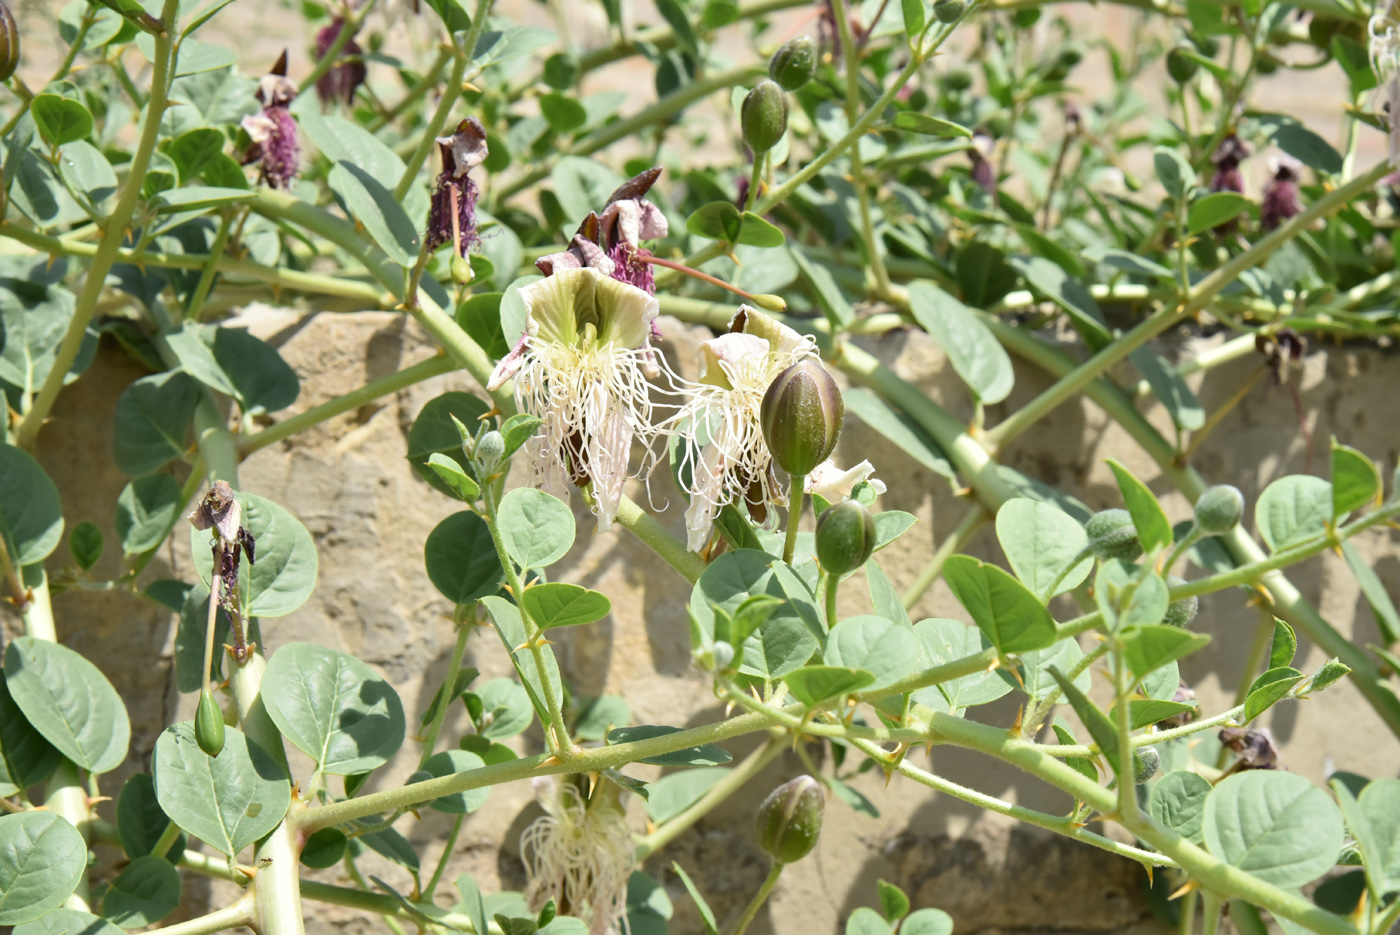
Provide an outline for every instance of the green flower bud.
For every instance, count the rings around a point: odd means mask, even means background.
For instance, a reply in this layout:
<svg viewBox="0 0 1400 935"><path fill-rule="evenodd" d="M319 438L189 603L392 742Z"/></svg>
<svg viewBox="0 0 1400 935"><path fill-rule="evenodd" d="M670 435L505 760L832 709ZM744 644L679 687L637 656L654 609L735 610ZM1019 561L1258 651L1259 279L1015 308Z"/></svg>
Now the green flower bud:
<svg viewBox="0 0 1400 935"><path fill-rule="evenodd" d="M20 57L20 37L16 22L8 6L0 0L0 81L8 80L15 73Z"/></svg>
<svg viewBox="0 0 1400 935"><path fill-rule="evenodd" d="M1239 523L1244 513L1245 503L1243 495L1236 487L1229 485L1217 485L1209 488L1201 494L1195 506L1195 523L1202 532L1209 536L1221 535L1229 532Z"/></svg>
<svg viewBox="0 0 1400 935"><path fill-rule="evenodd" d="M863 505L854 500L846 500L825 510L818 519L816 530L816 553L821 569L830 575L839 576L863 566L870 557L875 547L876 531L873 517Z"/></svg>
<svg viewBox="0 0 1400 935"><path fill-rule="evenodd" d="M760 806L757 819L757 833L761 848L778 863L792 863L807 855L816 844L820 834L824 807L824 795L819 782L810 776L803 775L780 786L771 793Z"/></svg>
<svg viewBox="0 0 1400 935"><path fill-rule="evenodd" d="M1170 604L1163 620L1165 625L1185 628L1191 624L1199 611L1199 597L1193 596L1176 601ZM1168 575L1166 580L1169 587L1175 588L1186 584L1185 580L1175 575Z"/></svg>
<svg viewBox="0 0 1400 935"><path fill-rule="evenodd" d="M721 672L728 670L736 655L733 645L725 641L716 641L712 650L712 654L714 669Z"/></svg>
<svg viewBox="0 0 1400 935"><path fill-rule="evenodd" d="M476 444L473 453L473 459L479 476L483 481L494 472L504 455L504 439L499 431L493 430L484 434Z"/></svg>
<svg viewBox="0 0 1400 935"><path fill-rule="evenodd" d="M835 446L844 418L844 403L838 387L819 361L809 359L789 367L772 382L764 396L760 412L763 435L774 460L784 471L795 477L804 476L829 457Z"/></svg>
<svg viewBox="0 0 1400 935"><path fill-rule="evenodd" d="M1013 14L1013 21L1016 27L1020 29L1028 29L1035 25L1041 17L1043 11L1038 7L1023 7L1016 10Z"/></svg>
<svg viewBox="0 0 1400 935"><path fill-rule="evenodd" d="M1198 63L1187 55L1185 47L1179 46L1168 53L1166 60L1167 71L1173 81L1180 85L1188 83L1196 74L1199 68Z"/></svg>
<svg viewBox="0 0 1400 935"><path fill-rule="evenodd" d="M958 68L949 71L943 78L943 83L948 90L956 92L964 91L970 88L973 82L973 75L967 69Z"/></svg>
<svg viewBox="0 0 1400 935"><path fill-rule="evenodd" d="M753 304L766 311L780 314L787 312L787 303L781 296L770 294L750 294L749 299Z"/></svg>
<svg viewBox="0 0 1400 935"><path fill-rule="evenodd" d="M1160 755L1156 748L1151 746L1146 746L1135 749L1133 757L1136 772L1135 779L1138 784L1144 783L1151 779L1158 771L1160 764Z"/></svg>
<svg viewBox="0 0 1400 935"><path fill-rule="evenodd" d="M453 255L450 264L450 274L454 282L460 285L466 285L473 281L475 275L469 261L460 255Z"/></svg>
<svg viewBox="0 0 1400 935"><path fill-rule="evenodd" d="M1089 547L1098 558L1105 561L1117 558L1131 562L1141 555L1142 549L1130 514L1125 509L1109 509L1096 514L1087 522L1085 528L1089 541Z"/></svg>
<svg viewBox="0 0 1400 935"><path fill-rule="evenodd" d="M197 742L203 752L210 757L217 757L223 749L225 737L225 728L222 711L212 693L206 689L201 692L195 720L195 734Z"/></svg>
<svg viewBox="0 0 1400 935"><path fill-rule="evenodd" d="M741 127L744 140L757 156L766 153L781 140L786 130L788 105L784 91L775 81L765 79L749 92L741 106Z"/></svg>
<svg viewBox="0 0 1400 935"><path fill-rule="evenodd" d="M812 38L802 36L791 40L780 47L770 60L769 71L770 76L784 91L795 91L809 82L814 76L817 65L817 48Z"/></svg>
<svg viewBox="0 0 1400 935"><path fill-rule="evenodd" d="M966 8L966 0L936 0L933 6L934 17L941 23L950 24L957 21L963 14Z"/></svg>
<svg viewBox="0 0 1400 935"><path fill-rule="evenodd" d="M1360 851L1358 847L1354 845L1350 845L1343 848L1338 857L1337 862L1337 866L1363 866L1364 862Z"/></svg>

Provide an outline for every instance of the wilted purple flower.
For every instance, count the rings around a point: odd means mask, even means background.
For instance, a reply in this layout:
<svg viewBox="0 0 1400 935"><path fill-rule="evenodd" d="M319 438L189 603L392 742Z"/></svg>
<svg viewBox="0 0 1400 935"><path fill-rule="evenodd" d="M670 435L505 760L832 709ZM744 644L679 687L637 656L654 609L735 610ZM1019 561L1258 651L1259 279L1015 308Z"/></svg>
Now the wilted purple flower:
<svg viewBox="0 0 1400 935"><path fill-rule="evenodd" d="M286 77L287 59L285 50L268 74L261 79L255 95L264 108L260 113L244 117L241 123L252 143L243 158L243 164L258 163L261 181L273 188L285 189L298 172L300 152L296 123L288 109L297 92L297 85Z"/></svg>
<svg viewBox="0 0 1400 935"><path fill-rule="evenodd" d="M1239 758L1234 770L1269 769L1279 769L1278 760L1279 752L1268 729L1227 728L1220 730L1219 738L1223 746L1235 752Z"/></svg>
<svg viewBox="0 0 1400 935"><path fill-rule="evenodd" d="M1233 133L1225 137L1211 157L1216 169L1211 181L1210 192L1227 192L1243 193L1244 187L1242 175L1239 169L1240 163L1250 155L1250 148Z"/></svg>
<svg viewBox="0 0 1400 935"><path fill-rule="evenodd" d="M352 103L356 90L366 79L367 69L360 57L364 52L352 36L346 40L339 53L340 59L325 72L316 84L316 90L323 104L338 102L348 106ZM315 42L315 56L318 61L324 57L336 41L345 25L344 17L336 16L331 23L318 31Z"/></svg>
<svg viewBox="0 0 1400 935"><path fill-rule="evenodd" d="M198 530L215 530L212 544L214 560L220 580L219 604L237 620L239 613L237 599L241 553L246 550L250 566L255 563L255 538L241 523L241 508L230 485L225 481L217 480L186 518Z"/></svg>
<svg viewBox="0 0 1400 935"><path fill-rule="evenodd" d="M440 148L442 166L432 198L427 234L429 251L433 251L449 241L453 243L456 254L465 257L469 248L480 240L477 230L475 207L479 191L468 175L470 170L484 161L488 154L485 129L475 117L469 117L460 123L452 136L435 138Z"/></svg>
<svg viewBox="0 0 1400 935"><path fill-rule="evenodd" d="M1299 174L1296 166L1289 162L1280 162L1273 177L1264 187L1261 206L1261 226L1264 231L1273 231L1283 222L1302 212L1298 188Z"/></svg>
<svg viewBox="0 0 1400 935"><path fill-rule="evenodd" d="M632 247L624 243L616 243L609 249L608 256L614 264L613 278L634 286L650 294L655 294L654 272L651 264L642 258L652 256L650 251L640 247Z"/></svg>
<svg viewBox="0 0 1400 935"><path fill-rule="evenodd" d="M990 160L994 146L994 141L990 134L982 130L977 130L972 137L972 146L967 151L972 162L971 179L994 199L997 193L997 183L995 170Z"/></svg>
<svg viewBox="0 0 1400 935"><path fill-rule="evenodd" d="M668 232L668 224L662 211L643 197L648 192L662 172L661 167L653 167L629 179L613 193L598 219L598 240L607 247L608 257L614 262L613 277L643 290L649 294L655 294L654 274L649 263L644 258L653 255L640 245L642 241L664 238Z"/></svg>
<svg viewBox="0 0 1400 935"><path fill-rule="evenodd" d="M596 242L581 232L575 235L568 248L564 251L544 256L536 260L535 265L543 275L548 276L567 270L586 268L596 269L604 275L615 278L615 264Z"/></svg>

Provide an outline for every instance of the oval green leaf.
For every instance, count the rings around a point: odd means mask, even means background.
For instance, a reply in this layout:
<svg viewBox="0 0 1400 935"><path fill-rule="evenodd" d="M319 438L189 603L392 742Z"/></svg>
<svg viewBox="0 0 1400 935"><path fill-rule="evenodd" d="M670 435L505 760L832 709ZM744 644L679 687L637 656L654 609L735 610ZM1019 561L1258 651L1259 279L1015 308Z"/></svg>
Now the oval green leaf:
<svg viewBox="0 0 1400 935"><path fill-rule="evenodd" d="M21 567L41 562L51 554L60 542L64 526L61 505L57 488L36 460L27 453L11 445L0 445L0 532L12 561Z"/></svg>
<svg viewBox="0 0 1400 935"><path fill-rule="evenodd" d="M547 629L592 623L606 616L611 611L611 603L605 595L573 584L556 582L532 586L526 589L521 598L521 604L540 629Z"/></svg>
<svg viewBox="0 0 1400 935"><path fill-rule="evenodd" d="M572 511L567 504L550 494L531 488L516 488L505 495L500 504L497 521L501 538L507 553L522 569L545 568L562 558L573 544L575 537L575 523Z"/></svg>
<svg viewBox="0 0 1400 935"><path fill-rule="evenodd" d="M155 923L171 913L180 903L181 883L178 871L169 861L161 857L146 856L134 859L111 883L102 900L102 911L105 918L123 928L136 928Z"/></svg>
<svg viewBox="0 0 1400 935"><path fill-rule="evenodd" d="M1016 498L1004 503L997 513L995 524L997 537L1017 577L1041 599L1047 601L1053 596L1073 589L1085 580L1093 567L1093 555L1081 558L1088 544L1087 536L1079 523L1057 506L1025 498Z"/></svg>
<svg viewBox="0 0 1400 935"><path fill-rule="evenodd" d="M448 517L438 524L429 535L424 546L424 559L429 579L444 597L456 604L465 604L497 592L505 576L488 526L478 515L470 511L461 511Z"/></svg>
<svg viewBox="0 0 1400 935"><path fill-rule="evenodd" d="M19 637L12 642L5 652L4 669L9 693L30 724L63 755L82 768L98 774L117 768L125 758L130 740L130 722L120 696L99 669L80 654L66 647L31 637Z"/></svg>
<svg viewBox="0 0 1400 935"><path fill-rule="evenodd" d="M1194 844L1202 844L1204 839L1203 824L1206 800L1213 788L1209 781L1197 774L1186 770L1177 770L1167 774L1153 786L1149 803L1150 812L1153 818Z"/></svg>
<svg viewBox="0 0 1400 935"><path fill-rule="evenodd" d="M999 655L1042 648L1055 642L1057 627L1045 607L1026 587L1002 569L967 556L955 555L947 560L944 567L945 579L956 597L997 650Z"/></svg>
<svg viewBox="0 0 1400 935"><path fill-rule="evenodd" d="M829 699L859 691L871 685L877 676L863 669L828 665L804 667L787 674L784 679L789 691L797 700L810 707Z"/></svg>
<svg viewBox="0 0 1400 935"><path fill-rule="evenodd" d="M1169 547L1173 541L1172 527L1155 495L1122 464L1113 459L1106 459L1114 474L1123 497L1125 505L1131 516L1141 544L1145 552L1160 547Z"/></svg>
<svg viewBox="0 0 1400 935"><path fill-rule="evenodd" d="M1324 534L1333 514L1333 499L1332 486L1329 482L1310 475L1290 475L1273 482L1263 491L1256 504L1255 516L1258 533L1272 553L1305 542Z"/></svg>
<svg viewBox="0 0 1400 935"><path fill-rule="evenodd" d="M1326 873L1335 863L1345 838L1342 817L1333 799L1302 776L1283 771L1255 770L1232 775L1217 785L1207 798L1202 831L1206 847L1214 856L1272 885L1287 888L1301 887Z"/></svg>
<svg viewBox="0 0 1400 935"><path fill-rule="evenodd" d="M87 844L77 829L59 815L48 811L32 811L0 816L0 925L17 925L35 920L62 904L74 891L87 867Z"/></svg>
<svg viewBox="0 0 1400 935"><path fill-rule="evenodd" d="M864 670L875 676L870 688L882 688L915 671L922 661L922 647L913 627L878 616L864 615L848 618L838 623L829 633L824 653L825 661L832 666Z"/></svg>
<svg viewBox="0 0 1400 935"><path fill-rule="evenodd" d="M944 350L955 370L983 404L999 403L1008 396L1014 384L1014 373L1009 356L987 326L966 306L931 282L919 280L909 284L910 311L917 322Z"/></svg>

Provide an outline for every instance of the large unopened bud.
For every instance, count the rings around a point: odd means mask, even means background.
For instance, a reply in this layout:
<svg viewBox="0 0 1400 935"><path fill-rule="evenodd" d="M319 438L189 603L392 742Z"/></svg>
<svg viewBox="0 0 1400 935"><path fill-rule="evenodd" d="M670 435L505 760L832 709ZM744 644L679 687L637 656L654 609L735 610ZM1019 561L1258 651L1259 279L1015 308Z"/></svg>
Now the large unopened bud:
<svg viewBox="0 0 1400 935"><path fill-rule="evenodd" d="M821 569L829 575L839 576L863 566L873 552L876 540L876 529L872 514L857 500L848 499L824 511L818 519L816 529L816 553Z"/></svg>
<svg viewBox="0 0 1400 935"><path fill-rule="evenodd" d="M817 64L817 48L812 39L805 35L791 40L780 47L770 60L769 71L770 76L784 91L795 91L807 84L814 76Z"/></svg>
<svg viewBox="0 0 1400 935"><path fill-rule="evenodd" d="M1131 562L1141 554L1142 550L1131 515L1125 509L1110 509L1098 513L1090 518L1085 527L1091 550L1100 559L1106 561L1116 558Z"/></svg>
<svg viewBox="0 0 1400 935"><path fill-rule="evenodd" d="M792 863L806 856L816 844L821 830L824 807L824 795L819 783L809 775L803 775L780 786L771 793L760 806L757 821L757 833L761 848L778 863Z"/></svg>
<svg viewBox="0 0 1400 935"><path fill-rule="evenodd" d="M741 127L744 140L757 156L766 153L781 140L786 130L788 106L786 96L782 88L775 81L764 79L748 93L741 105Z"/></svg>
<svg viewBox="0 0 1400 935"><path fill-rule="evenodd" d="M820 361L808 359L789 367L777 376L766 391L760 410L762 432L774 462L790 475L804 477L829 457L834 448L844 420L844 403L839 389Z"/></svg>
<svg viewBox="0 0 1400 935"><path fill-rule="evenodd" d="M1236 487L1229 485L1217 485L1209 488L1201 494L1195 506L1195 523L1202 533L1210 536L1221 535L1229 532L1239 523L1243 515L1245 504L1243 495Z"/></svg>
<svg viewBox="0 0 1400 935"><path fill-rule="evenodd" d="M20 37L16 22L8 6L0 0L0 81L8 80L16 70L20 54Z"/></svg>
<svg viewBox="0 0 1400 935"><path fill-rule="evenodd" d="M1198 70L1198 62L1191 55L1190 49L1184 43L1172 49L1166 57L1166 64L1167 70L1172 80L1181 85L1186 84L1194 78Z"/></svg>

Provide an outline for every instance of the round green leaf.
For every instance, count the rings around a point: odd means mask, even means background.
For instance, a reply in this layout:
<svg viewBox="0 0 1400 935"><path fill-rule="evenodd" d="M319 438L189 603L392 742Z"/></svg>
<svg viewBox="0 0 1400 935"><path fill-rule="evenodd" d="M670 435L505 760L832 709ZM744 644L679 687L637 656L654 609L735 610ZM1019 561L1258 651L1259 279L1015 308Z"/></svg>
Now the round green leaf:
<svg viewBox="0 0 1400 935"><path fill-rule="evenodd" d="M0 671L0 796L7 797L49 778L60 763L61 755L28 721L11 696L4 674Z"/></svg>
<svg viewBox="0 0 1400 935"><path fill-rule="evenodd" d="M966 306L931 282L916 281L909 286L910 311L917 322L945 352L954 369L981 402L988 404L1000 402L1008 396L1014 384L1014 373L1009 355L987 326Z"/></svg>
<svg viewBox="0 0 1400 935"><path fill-rule="evenodd" d="M995 525L997 537L1017 577L1034 593L1045 600L1075 588L1085 580L1093 567L1093 556L1086 557L1066 573L1067 566L1083 553L1088 544L1087 536L1079 523L1057 506L1025 498L1016 498L1005 503L997 513ZM1053 593L1046 593L1058 578Z"/></svg>
<svg viewBox="0 0 1400 935"><path fill-rule="evenodd" d="M69 539L70 551L77 565L85 571L91 569L101 557L104 547L103 534L97 526L90 522L84 522L73 528Z"/></svg>
<svg viewBox="0 0 1400 935"><path fill-rule="evenodd" d="M130 739L130 722L120 696L98 668L72 649L31 637L21 637L13 641L5 652L4 669L10 694L31 725L64 756L86 770L100 774L116 768L125 759Z"/></svg>
<svg viewBox="0 0 1400 935"><path fill-rule="evenodd" d="M785 682L791 694L805 705L811 706L828 699L858 691L871 685L875 680L875 674L862 669L823 665L803 667L786 675Z"/></svg>
<svg viewBox="0 0 1400 935"><path fill-rule="evenodd" d="M900 932L904 935L953 935L953 922L951 917L943 910L931 908L918 909L906 917L900 926Z"/></svg>
<svg viewBox="0 0 1400 935"><path fill-rule="evenodd" d="M1001 654L1039 649L1049 645L1056 639L1056 624L1038 598L1012 576L1000 568L967 556L955 555L947 560L944 567L945 579L959 601Z"/></svg>
<svg viewBox="0 0 1400 935"><path fill-rule="evenodd" d="M1213 788L1209 782L1198 774L1185 770L1177 770L1167 774L1153 786L1149 806L1152 817L1191 842L1200 845L1203 841L1203 821L1206 800Z"/></svg>
<svg viewBox="0 0 1400 935"><path fill-rule="evenodd" d="M116 529L125 555L136 555L157 547L175 524L182 506L180 484L172 475L158 473L135 479L123 489L117 500Z"/></svg>
<svg viewBox="0 0 1400 935"><path fill-rule="evenodd" d="M369 771L385 763L396 753L405 738L405 716L399 697L391 685L361 661L347 654L307 643L290 643L280 648L269 660L262 682L261 697L274 723L290 741L311 757L327 775L348 775Z"/></svg>
<svg viewBox="0 0 1400 935"><path fill-rule="evenodd" d="M424 763L422 772L427 774L426 778L435 778L482 768L485 764L481 757L467 751L449 749L434 755ZM440 797L429 803L429 807L437 811L452 814L464 814L477 810L486 800L490 791L489 786Z"/></svg>
<svg viewBox="0 0 1400 935"><path fill-rule="evenodd" d="M1341 812L1329 796L1302 776L1282 771L1256 770L1236 774L1222 781L1207 797L1203 825L1204 842L1211 854L1278 887L1298 888L1318 878L1334 865L1345 838Z"/></svg>
<svg viewBox="0 0 1400 935"><path fill-rule="evenodd" d="M149 774L139 773L129 778L123 787L117 801L116 813L118 838L128 858L133 859L149 855L164 833L170 821L157 799L153 779ZM182 832L164 855L168 862L177 863L185 850L186 838Z"/></svg>
<svg viewBox="0 0 1400 935"><path fill-rule="evenodd" d="M87 138L93 131L93 119L91 114L81 102L57 94L47 93L36 96L31 103L30 109L35 125L45 142L55 146Z"/></svg>
<svg viewBox="0 0 1400 935"><path fill-rule="evenodd" d="M13 935L122 935L123 930L109 922L88 912L65 908L58 908L31 922L16 926L13 931Z"/></svg>
<svg viewBox="0 0 1400 935"><path fill-rule="evenodd" d="M505 495L500 504L497 520L502 541L509 556L522 568L545 568L562 558L573 544L575 536L575 521L570 507L554 496L532 488L516 488Z"/></svg>
<svg viewBox="0 0 1400 935"><path fill-rule="evenodd" d="M242 523L256 539L256 563L249 563L245 555L241 576L246 614L256 617L276 617L292 613L306 601L314 587L318 568L318 556L311 535L296 517L275 502L255 494L239 492L237 498L242 507ZM212 583L212 556L209 531L195 530L191 525L191 538L195 567L206 588Z"/></svg>
<svg viewBox="0 0 1400 935"><path fill-rule="evenodd" d="M186 435L199 398L199 385L184 371L170 371L136 380L125 389L117 400L114 429L114 460L123 473L135 477L155 471L184 452Z"/></svg>
<svg viewBox="0 0 1400 935"><path fill-rule="evenodd" d="M607 615L611 609L611 603L605 595L574 584L556 582L528 587L521 596L521 603L540 629L545 629L578 625L594 622Z"/></svg>
<svg viewBox="0 0 1400 935"><path fill-rule="evenodd" d="M912 626L874 615L866 615L844 619L830 631L825 650L825 660L829 665L864 670L876 676L870 688L882 688L913 672L922 662L922 648Z"/></svg>
<svg viewBox="0 0 1400 935"><path fill-rule="evenodd" d="M124 928L136 928L155 923L169 914L179 905L181 892L180 874L171 863L162 857L145 856L136 858L113 880L102 901L102 911L105 918Z"/></svg>
<svg viewBox="0 0 1400 935"><path fill-rule="evenodd" d="M308 837L300 856L300 863L313 869L325 869L338 864L344 855L348 845L348 839L342 831L334 827L320 829Z"/></svg>
<svg viewBox="0 0 1400 935"><path fill-rule="evenodd" d="M158 739L153 758L153 775L157 798L162 808L179 827L231 857L275 828L284 817L291 800L290 784L283 767L259 746L248 741L240 730L230 727L226 729L224 748L217 759L208 757L198 746L192 722L183 722L166 729Z"/></svg>
<svg viewBox="0 0 1400 935"><path fill-rule="evenodd" d="M29 454L11 445L0 445L0 532L13 562L21 566L35 564L47 558L59 544L63 530L63 517L57 488L39 465Z"/></svg>
<svg viewBox="0 0 1400 935"><path fill-rule="evenodd" d="M518 735L528 728L534 716L534 711L527 691L522 685L509 678L496 678L485 683L476 694L481 703L481 712L477 719L480 726L480 734L492 740L504 740Z"/></svg>
<svg viewBox="0 0 1400 935"><path fill-rule="evenodd" d="M35 920L62 904L75 890L87 866L87 847L81 835L67 820L47 810L0 816L0 925L17 925Z"/></svg>
<svg viewBox="0 0 1400 935"><path fill-rule="evenodd" d="M505 576L488 525L472 511L462 511L449 516L437 525L429 535L424 546L424 559L429 579L442 595L454 603L463 604L497 592Z"/></svg>
<svg viewBox="0 0 1400 935"><path fill-rule="evenodd" d="M1272 553L1323 535L1333 515L1333 497L1332 486L1329 482L1310 475L1290 475L1271 483L1260 496L1256 504L1256 525L1259 534Z"/></svg>

